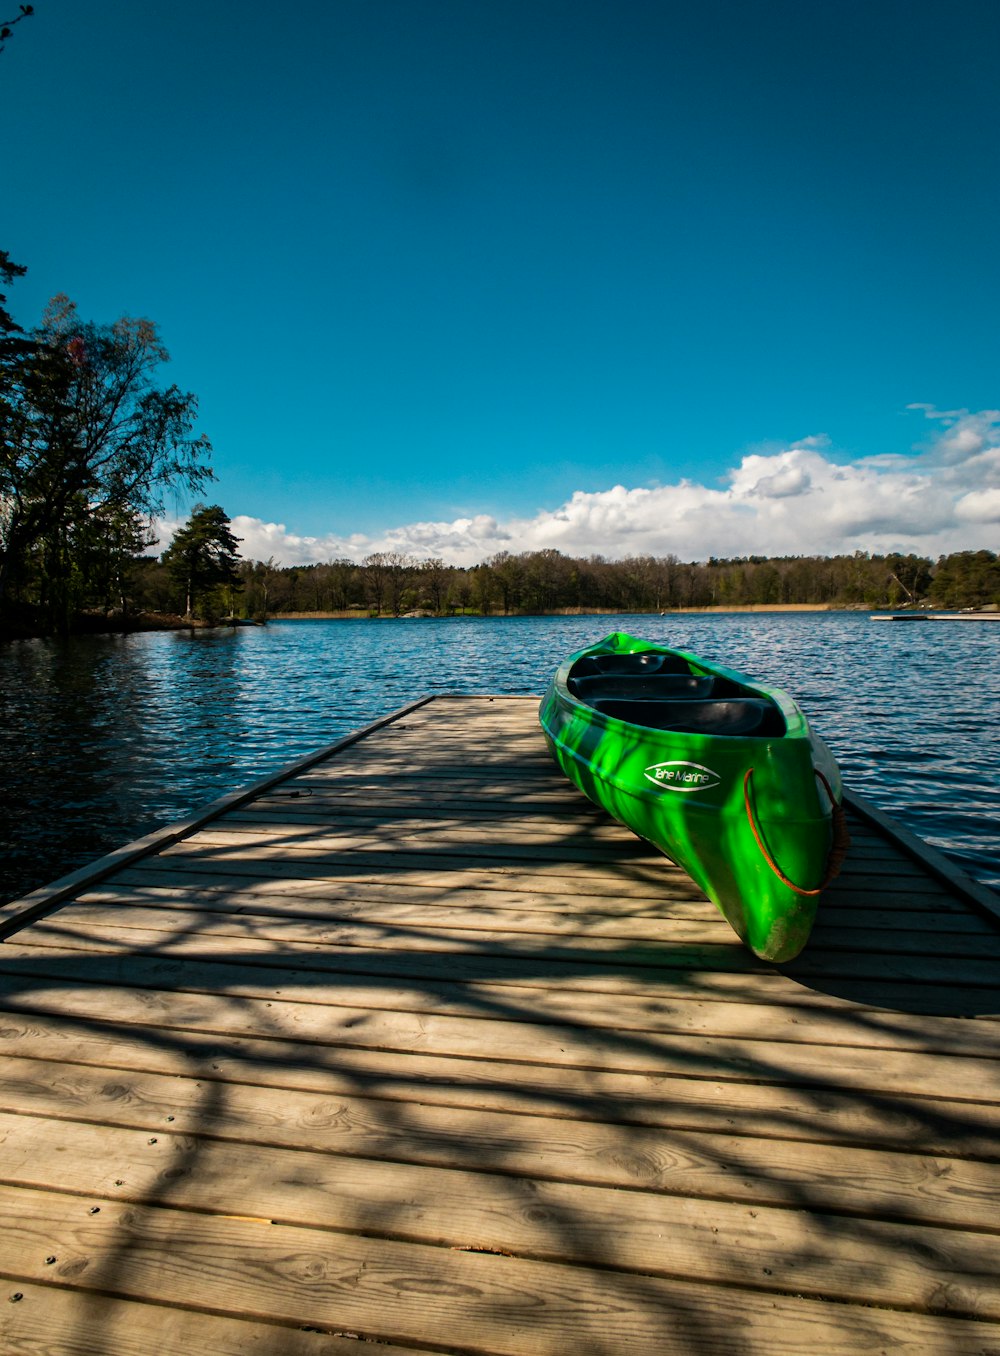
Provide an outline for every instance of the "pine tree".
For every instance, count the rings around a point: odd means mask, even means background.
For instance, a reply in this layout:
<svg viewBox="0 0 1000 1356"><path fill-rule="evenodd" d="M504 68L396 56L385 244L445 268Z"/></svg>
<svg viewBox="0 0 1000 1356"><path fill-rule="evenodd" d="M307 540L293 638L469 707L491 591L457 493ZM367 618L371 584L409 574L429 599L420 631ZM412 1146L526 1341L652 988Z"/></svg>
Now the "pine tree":
<svg viewBox="0 0 1000 1356"><path fill-rule="evenodd" d="M240 540L231 532L231 521L220 506L196 505L191 517L183 528L179 529L162 558L176 584L183 590L186 618L194 617L196 608L212 613L212 594L222 587L232 588L241 586L237 546Z"/></svg>

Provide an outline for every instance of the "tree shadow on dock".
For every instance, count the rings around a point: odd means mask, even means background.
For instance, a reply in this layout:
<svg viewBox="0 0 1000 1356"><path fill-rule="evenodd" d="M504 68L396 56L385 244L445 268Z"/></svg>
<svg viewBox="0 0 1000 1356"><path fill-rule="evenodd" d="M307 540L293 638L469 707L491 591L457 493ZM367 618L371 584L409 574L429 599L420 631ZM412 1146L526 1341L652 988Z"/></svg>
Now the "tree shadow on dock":
<svg viewBox="0 0 1000 1356"><path fill-rule="evenodd" d="M995 1218L1000 1087L995 1050L998 962L978 926L915 933L884 918L877 940L864 890L846 874L807 954L781 971L753 959L674 869L626 836L608 839L582 888L578 867L595 840L574 825L526 852L522 810L493 825L488 870L468 885L480 847L351 849L351 857L287 854L287 838L259 839L256 877L239 877L230 845L201 842L197 868L215 887L184 887L185 847L130 872L0 946L4 1122L8 1220L23 1192L31 1243L8 1273L77 1291L81 1324L97 1328L115 1296L271 1323L275 1356L285 1335L304 1326L442 1352L477 1353L766 1352L827 1334L831 1352L910 1339L927 1350L958 1351L999 1320ZM105 1219L69 1230L56 1215L94 1199ZM261 882L260 863L281 861L281 876ZM491 920L470 926L475 897Z"/></svg>

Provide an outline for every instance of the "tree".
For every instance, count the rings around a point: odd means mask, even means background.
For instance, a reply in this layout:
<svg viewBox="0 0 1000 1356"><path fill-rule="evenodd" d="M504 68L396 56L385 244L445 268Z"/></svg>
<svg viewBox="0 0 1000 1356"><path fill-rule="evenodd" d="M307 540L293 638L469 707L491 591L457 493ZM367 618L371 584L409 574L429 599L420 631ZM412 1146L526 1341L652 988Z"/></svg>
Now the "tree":
<svg viewBox="0 0 1000 1356"><path fill-rule="evenodd" d="M935 570L931 590L932 599L938 605L948 607L979 607L1000 603L1000 558L990 550L956 552L939 560Z"/></svg>
<svg viewBox="0 0 1000 1356"><path fill-rule="evenodd" d="M412 600L407 591L407 585L414 571L415 563L413 558L403 553L395 552L383 553L383 560L389 607L393 616L397 617L407 610Z"/></svg>
<svg viewBox="0 0 1000 1356"><path fill-rule="evenodd" d="M436 615L440 615L444 612L445 600L451 580L452 570L439 558L428 558L421 564L420 583L424 592L422 602Z"/></svg>
<svg viewBox="0 0 1000 1356"><path fill-rule="evenodd" d="M351 559L340 557L327 562L330 603L332 610L346 610L352 605L360 605L360 569Z"/></svg>
<svg viewBox="0 0 1000 1356"><path fill-rule="evenodd" d="M363 575L366 588L366 600L374 614L381 615L386 587L388 571L388 553L376 552L365 557L362 562Z"/></svg>
<svg viewBox="0 0 1000 1356"><path fill-rule="evenodd" d="M79 585L81 605L96 607L107 617L116 611L124 618L128 614L138 588L140 563L147 551L158 543L147 521L134 512L112 508L100 510L92 515L74 545L73 574Z"/></svg>
<svg viewBox="0 0 1000 1356"><path fill-rule="evenodd" d="M482 615L486 616L490 614L497 594L497 582L489 565L482 563L472 569L471 574L473 585L475 604Z"/></svg>
<svg viewBox="0 0 1000 1356"><path fill-rule="evenodd" d="M926 594L931 582L931 570L929 561L912 554L905 556L897 553L887 556L885 563L890 584L888 591L888 601L891 606L897 606L902 600L899 594L905 594L906 600L911 604L915 604Z"/></svg>
<svg viewBox="0 0 1000 1356"><path fill-rule="evenodd" d="M191 517L183 528L179 529L162 558L176 584L182 589L185 600L185 617L192 617L196 606L210 603L212 592L222 587L230 589L240 584L239 559L237 549L239 541L231 532L231 521L220 506L196 505Z"/></svg>
<svg viewBox="0 0 1000 1356"><path fill-rule="evenodd" d="M241 561L238 568L241 588L244 594L245 615L264 622L267 618L271 601L271 591L278 574L279 564L272 555L266 562L256 561Z"/></svg>
<svg viewBox="0 0 1000 1356"><path fill-rule="evenodd" d="M576 601L573 562L556 549L548 548L524 554L521 558L524 562L524 599L527 609L534 613L543 613L560 606L573 605Z"/></svg>
<svg viewBox="0 0 1000 1356"><path fill-rule="evenodd" d="M503 614L508 615L514 606L519 606L524 580L523 559L514 556L508 551L504 550L490 557L485 563L489 568L500 594Z"/></svg>
<svg viewBox="0 0 1000 1356"><path fill-rule="evenodd" d="M24 276L27 270L25 266L17 264L12 261L8 252L0 249L0 279L4 286L9 286L18 277ZM6 293L0 293L0 341L13 333L21 333L21 328L13 319L6 309Z"/></svg>
<svg viewBox="0 0 1000 1356"><path fill-rule="evenodd" d="M211 478L208 439L193 434L198 400L174 385L160 389L152 375L169 358L151 321L124 317L106 327L81 322L73 304L62 295L51 302L40 327L24 339L7 333L0 352L0 603L13 587L27 588L45 608L49 624L66 630L70 595L67 585L78 546L98 520L147 518L162 511L167 490L181 487L194 494ZM12 266L3 259L5 279Z"/></svg>
<svg viewBox="0 0 1000 1356"><path fill-rule="evenodd" d="M7 41L11 36L13 27L35 12L32 4L20 4L18 14L14 17L5 21L0 21L0 54L4 51Z"/></svg>

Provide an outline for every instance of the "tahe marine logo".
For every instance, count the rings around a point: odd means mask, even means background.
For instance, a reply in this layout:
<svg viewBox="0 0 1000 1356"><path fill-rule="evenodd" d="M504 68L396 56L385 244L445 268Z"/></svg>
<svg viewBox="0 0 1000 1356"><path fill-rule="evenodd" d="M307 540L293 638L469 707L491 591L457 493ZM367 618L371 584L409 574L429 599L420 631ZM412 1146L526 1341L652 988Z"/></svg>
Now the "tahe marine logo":
<svg viewBox="0 0 1000 1356"><path fill-rule="evenodd" d="M654 764L644 770L645 777L661 789L686 793L709 790L719 785L721 780L719 775L705 766L690 762L677 760Z"/></svg>

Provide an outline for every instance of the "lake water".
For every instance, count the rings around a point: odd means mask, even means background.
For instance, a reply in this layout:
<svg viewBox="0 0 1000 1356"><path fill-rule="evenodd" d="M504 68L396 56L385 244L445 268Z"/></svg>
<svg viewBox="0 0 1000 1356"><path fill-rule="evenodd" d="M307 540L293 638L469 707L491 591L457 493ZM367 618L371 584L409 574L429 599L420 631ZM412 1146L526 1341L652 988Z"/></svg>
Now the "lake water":
<svg viewBox="0 0 1000 1356"><path fill-rule="evenodd" d="M691 650L789 690L834 750L848 787L870 799L981 880L1000 887L998 808L1000 784L1000 624L916 622L874 625L864 613L739 614L373 621L366 620L275 622L263 628L80 638L70 643L23 641L0 646L0 900L9 900L253 780L428 692L539 693L564 655L618 629Z"/></svg>

